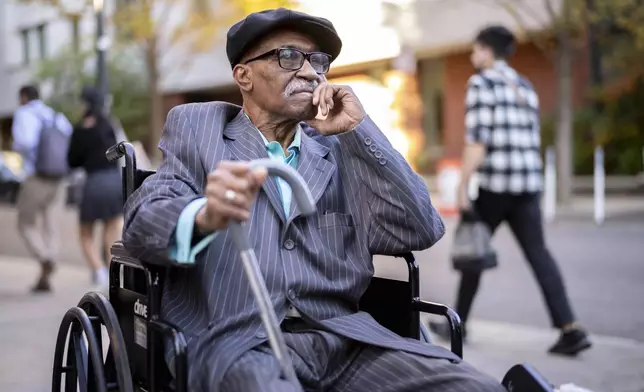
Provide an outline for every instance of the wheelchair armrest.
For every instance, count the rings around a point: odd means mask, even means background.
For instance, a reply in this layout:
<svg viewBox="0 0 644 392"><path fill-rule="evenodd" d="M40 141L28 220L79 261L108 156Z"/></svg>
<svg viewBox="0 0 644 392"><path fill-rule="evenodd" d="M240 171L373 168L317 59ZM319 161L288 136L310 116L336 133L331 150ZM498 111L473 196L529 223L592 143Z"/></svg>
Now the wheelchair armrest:
<svg viewBox="0 0 644 392"><path fill-rule="evenodd" d="M446 305L425 301L415 298L412 301L412 309L416 311L443 316L447 318L450 329L450 335L451 351L461 358L463 357L462 324L460 318L457 313Z"/></svg>
<svg viewBox="0 0 644 392"><path fill-rule="evenodd" d="M144 265L137 259L131 256L120 241L113 243L111 250L111 254L113 259L117 262L131 268L141 269L145 269Z"/></svg>
<svg viewBox="0 0 644 392"><path fill-rule="evenodd" d="M399 258L403 258L409 264L414 264L415 262L415 258L412 252L406 252L408 253L395 254L394 257Z"/></svg>
<svg viewBox="0 0 644 392"><path fill-rule="evenodd" d="M126 265L128 267L142 269L147 269L149 266L164 267L192 268L195 264L191 263L181 263L175 260L168 258L163 260L163 263L159 263L143 262L129 254L129 253L120 241L119 242L115 242L111 249L112 256L118 263Z"/></svg>
<svg viewBox="0 0 644 392"><path fill-rule="evenodd" d="M154 320L150 320L148 324L151 329L164 335L164 337L171 339L174 353L174 379L177 392L182 392L187 390L187 343L183 334L177 328L169 323L156 319Z"/></svg>

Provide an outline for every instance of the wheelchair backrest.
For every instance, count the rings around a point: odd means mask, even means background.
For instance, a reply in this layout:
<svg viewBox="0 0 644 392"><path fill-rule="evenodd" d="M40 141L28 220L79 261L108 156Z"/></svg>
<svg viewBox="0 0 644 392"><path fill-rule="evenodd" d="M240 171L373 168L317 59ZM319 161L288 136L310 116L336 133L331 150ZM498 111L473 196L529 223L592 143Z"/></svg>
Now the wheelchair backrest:
<svg viewBox="0 0 644 392"><path fill-rule="evenodd" d="M121 243L116 243L112 248L112 263L110 296L110 301L116 312L126 345L134 384L144 389L150 385L149 374L151 364L149 360L148 351L154 348L148 346L147 334L151 333L145 323L151 300L160 301L160 293L156 293L159 298L151 299L151 284L162 285L164 275L162 267L155 267L133 258L129 255ZM157 338L151 343L161 350L154 355L155 366L153 370L156 384L165 387L170 383L171 377L163 359L164 340ZM152 170L137 170L129 171L124 166L122 179L123 183L123 203L132 195L127 192L128 172L131 173L132 191L138 189L147 178L156 172Z"/></svg>
<svg viewBox="0 0 644 392"><path fill-rule="evenodd" d="M133 191L137 189L141 186L145 179L156 172L153 170L147 170L137 169L134 171L133 186ZM128 172L126 167L123 167L122 183L123 195L123 202L126 202L130 195L127 191L127 187L126 185Z"/></svg>

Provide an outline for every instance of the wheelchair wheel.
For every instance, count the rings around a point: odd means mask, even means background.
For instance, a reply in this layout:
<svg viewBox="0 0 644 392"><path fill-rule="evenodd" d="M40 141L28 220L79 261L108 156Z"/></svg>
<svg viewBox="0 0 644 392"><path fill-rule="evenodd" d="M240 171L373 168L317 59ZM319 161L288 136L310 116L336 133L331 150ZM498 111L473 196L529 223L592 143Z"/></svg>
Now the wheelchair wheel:
<svg viewBox="0 0 644 392"><path fill-rule="evenodd" d="M52 383L52 392L59 392L84 391L91 390L99 392L106 392L110 390L117 390L123 392L133 392L132 378L127 354L123 337L116 314L105 296L97 292L89 292L82 298L77 307L69 309L62 320L58 333L55 350ZM104 356L103 334L101 329L105 326L109 339L108 354ZM63 374L65 374L64 390L63 387Z"/></svg>

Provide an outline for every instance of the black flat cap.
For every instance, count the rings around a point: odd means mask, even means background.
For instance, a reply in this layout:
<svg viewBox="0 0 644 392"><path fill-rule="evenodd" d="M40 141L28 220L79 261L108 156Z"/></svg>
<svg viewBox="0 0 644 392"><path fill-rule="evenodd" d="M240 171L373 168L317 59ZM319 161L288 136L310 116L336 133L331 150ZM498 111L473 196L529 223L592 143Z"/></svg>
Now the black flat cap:
<svg viewBox="0 0 644 392"><path fill-rule="evenodd" d="M239 63L244 54L256 43L273 30L285 28L300 32L311 37L317 45L321 51L331 55L334 60L341 51L342 43L332 23L326 19L283 8L262 11L250 14L245 18L232 26L227 33L226 53L232 68Z"/></svg>

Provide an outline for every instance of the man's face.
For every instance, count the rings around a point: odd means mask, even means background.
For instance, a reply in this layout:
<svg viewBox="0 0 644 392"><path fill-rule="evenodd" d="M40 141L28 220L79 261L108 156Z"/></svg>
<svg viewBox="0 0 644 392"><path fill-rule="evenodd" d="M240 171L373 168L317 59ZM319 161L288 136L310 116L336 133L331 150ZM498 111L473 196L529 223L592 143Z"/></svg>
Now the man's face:
<svg viewBox="0 0 644 392"><path fill-rule="evenodd" d="M28 101L26 97L22 94L19 94L19 99L20 105L24 105L28 103Z"/></svg>
<svg viewBox="0 0 644 392"><path fill-rule="evenodd" d="M488 67L494 62L494 56L490 48L477 42L473 46L472 52L470 58L472 64L476 69L480 69Z"/></svg>
<svg viewBox="0 0 644 392"><path fill-rule="evenodd" d="M237 65L234 70L235 80L246 95L255 104L269 113L289 119L301 120L312 119L317 115L317 108L312 105L312 93L319 83L324 80L324 76L316 73L308 60L298 70L290 70L282 68L276 54L245 64ZM307 52L313 52L318 50L313 41L305 35L292 31L278 31L268 36L246 55L242 62L278 48L292 48ZM282 66L286 64L284 53Z"/></svg>

